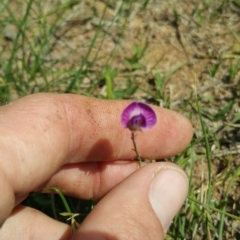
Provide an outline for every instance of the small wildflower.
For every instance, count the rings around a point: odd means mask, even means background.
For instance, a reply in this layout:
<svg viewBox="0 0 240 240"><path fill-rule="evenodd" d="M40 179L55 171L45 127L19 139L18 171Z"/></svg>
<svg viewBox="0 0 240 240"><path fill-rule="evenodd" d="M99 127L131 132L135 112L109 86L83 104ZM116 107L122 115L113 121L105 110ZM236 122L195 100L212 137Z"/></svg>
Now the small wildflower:
<svg viewBox="0 0 240 240"><path fill-rule="evenodd" d="M153 109L148 105L144 103L140 102L133 102L125 108L122 114L121 118L121 122L124 127L129 129L131 132L131 137L133 144L133 150L135 151L136 155L136 159L138 162L140 168L141 166L142 159L137 149L137 147L135 139L135 131L139 130L139 131L152 128L156 123L157 119L156 115Z"/></svg>
<svg viewBox="0 0 240 240"><path fill-rule="evenodd" d="M127 106L122 113L121 122L124 127L128 128L132 131L149 129L153 127L156 123L157 120L156 115L153 109L148 105L144 103L140 102L134 102Z"/></svg>

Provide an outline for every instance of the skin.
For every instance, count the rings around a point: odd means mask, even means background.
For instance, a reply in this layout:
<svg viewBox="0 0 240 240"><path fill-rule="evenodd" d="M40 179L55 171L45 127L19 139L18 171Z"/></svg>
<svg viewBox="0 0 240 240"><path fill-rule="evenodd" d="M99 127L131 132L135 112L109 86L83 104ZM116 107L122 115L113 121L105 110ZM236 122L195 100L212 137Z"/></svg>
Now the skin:
<svg viewBox="0 0 240 240"><path fill-rule="evenodd" d="M123 110L130 102L123 100L114 101L94 99L76 95L56 94L35 94L23 98L0 108L0 188L3 195L0 200L0 239L24 239L56 239L60 240L73 239L162 239L166 230L172 219L183 203L187 195L188 185L185 174L179 167L172 163L152 163L138 169L138 163L134 160L135 154L132 149L131 132L120 124L120 117ZM192 126L186 118L175 112L153 106L157 116L157 123L152 129L142 132L137 132L136 143L143 159L156 159L173 156L185 149L192 137ZM55 186L66 194L79 198L94 199L99 202L80 227L77 233L72 238L68 224L59 223L36 210L18 205L22 200L26 198L31 191L37 191L47 186ZM172 182L170 189L175 196L163 203L165 207L156 214L149 200L149 192L156 174L160 176L161 171L163 184ZM160 197L162 202L167 193Z"/></svg>

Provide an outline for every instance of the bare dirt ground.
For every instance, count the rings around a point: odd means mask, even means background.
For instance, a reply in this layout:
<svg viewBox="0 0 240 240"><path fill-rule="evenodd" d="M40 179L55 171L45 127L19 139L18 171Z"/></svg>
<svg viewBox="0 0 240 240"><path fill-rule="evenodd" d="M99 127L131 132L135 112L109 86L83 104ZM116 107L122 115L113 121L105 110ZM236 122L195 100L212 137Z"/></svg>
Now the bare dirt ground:
<svg viewBox="0 0 240 240"><path fill-rule="evenodd" d="M104 67L111 54L110 63L112 68L116 67L119 73L115 81L116 85L122 85L128 76L134 76L134 80L143 87L152 88L151 81L154 77L154 73L158 71L165 75L174 68L178 69L172 76L165 87L165 99L168 95L174 104L172 106L177 105L179 101L184 99L194 91L203 95L210 95L223 101L227 98L235 97L239 80L239 74L229 81L229 66L239 63L240 43L238 37L240 24L239 20L240 6L227 1L226 6L221 6L222 2L213 1L209 6L203 1L164 1L154 0L150 1L146 8L142 11L142 3L133 3L129 17L117 15L121 1L117 4L110 4L106 9L104 1L86 0L84 1L76 1L60 19L53 34L49 36L49 40L43 55L45 62L56 71L77 68L79 62L88 52L91 39L93 38L100 23L103 24L103 29L100 33L87 61L91 62L97 56L93 66L91 66L91 71L99 71ZM39 46L35 43L43 33L44 22L49 29L51 24L56 24L58 12L51 12L53 7L57 5L58 1L41 0L41 6L35 4L31 13L32 21L28 25L27 37L37 52ZM139 49L146 49L139 60L143 67L141 69L129 72L124 60L132 57L134 44L138 45ZM4 31L5 38L9 40L2 44L2 48L11 47L11 41L16 37L17 29L13 24L6 24ZM21 17L27 6L18 1L12 1L10 7L17 17ZM24 49L30 65L32 57L30 46L28 41ZM46 16L42 21L41 28L37 19L40 7ZM219 63L219 67L214 77L210 76L209 72ZM143 98L147 95L139 91L136 97ZM85 80L85 86L91 81ZM5 51L7 58L10 51ZM103 14L104 22L100 19ZM54 61L54 65L49 64ZM110 22L115 19L114 23Z"/></svg>
<svg viewBox="0 0 240 240"><path fill-rule="evenodd" d="M240 4L236 1L223 1L171 0L167 1L151 0L144 10L141 3L135 2L122 14L117 14L122 2L115 4L110 0L106 9L106 1L92 0L77 1L61 16L56 25L55 21L58 17L58 11L52 13L53 6L59 2L43 0L40 5L44 13L51 12L42 19L42 26L57 25L49 39L43 52L44 63L53 69L51 91L61 91L68 82L68 78L72 75L66 70L73 69L78 69L82 58L87 55L93 38L101 25L101 30L89 56L88 63L95 62L88 68L94 73L101 71L108 64L112 69L117 68L118 73L114 80L114 88L124 88L127 78L131 77L132 81L140 87L132 98L151 100L149 96L143 89L153 92L157 90L153 84L156 72L160 72L164 77L174 69L174 72L164 86L164 97L159 104L165 107L167 98L171 98L171 108L191 117L196 137L201 137L202 132L194 100L198 96L203 110L206 111L204 120L212 134L216 136L216 142L210 142L213 155L213 175L217 176L222 174L230 168L237 168L240 164L240 124L239 109L240 81ZM42 27L37 27L39 23L37 17L40 7L36 4L32 4L36 11L31 11L32 22L28 25L27 37L32 44L25 43L25 57L29 58L30 66L34 58L31 54L31 46L37 51L39 38L45 34ZM228 210L236 215L240 215L240 207L239 203L240 195L240 180L238 179L232 188ZM12 49L11 43L16 37L17 27L13 24L7 24L4 29L5 41L0 45L1 50L7 48ZM133 69L126 65L125 60L133 58L133 48L135 43L142 52L142 56L138 60L142 67ZM22 17L22 12L18 10L28 7L19 1L12 1L10 7L17 17ZM217 178L215 199L219 199L223 195L226 188L225 182ZM208 167L206 163L196 162L196 172L194 173L196 184L201 184L202 179L199 175L199 166L203 170ZM217 119L216 114L233 100L235 101L227 114L222 118ZM82 89L88 88L97 74L91 74L82 81ZM226 224L234 226L235 232L240 232L239 222L232 221ZM232 228L226 230L226 239L235 239ZM196 150L204 159L204 148L200 144ZM104 84L97 89L101 94L106 94L106 87ZM61 81L56 77L59 71L66 71L61 77ZM6 60L11 51L4 51ZM209 113L216 117L214 121L209 118ZM38 80L40 86L44 82L40 76ZM16 94L13 90L13 98L17 98Z"/></svg>

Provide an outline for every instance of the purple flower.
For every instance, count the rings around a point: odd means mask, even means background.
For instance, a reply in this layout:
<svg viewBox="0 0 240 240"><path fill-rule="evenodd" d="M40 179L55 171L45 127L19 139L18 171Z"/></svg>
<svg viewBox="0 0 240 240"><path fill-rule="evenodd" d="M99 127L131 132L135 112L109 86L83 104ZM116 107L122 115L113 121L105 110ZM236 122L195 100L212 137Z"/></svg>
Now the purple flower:
<svg viewBox="0 0 240 240"><path fill-rule="evenodd" d="M133 102L125 108L122 114L121 118L121 122L124 127L128 128L132 131L149 129L153 127L156 123L157 120L156 115L152 108L148 105L144 103L140 102Z"/></svg>

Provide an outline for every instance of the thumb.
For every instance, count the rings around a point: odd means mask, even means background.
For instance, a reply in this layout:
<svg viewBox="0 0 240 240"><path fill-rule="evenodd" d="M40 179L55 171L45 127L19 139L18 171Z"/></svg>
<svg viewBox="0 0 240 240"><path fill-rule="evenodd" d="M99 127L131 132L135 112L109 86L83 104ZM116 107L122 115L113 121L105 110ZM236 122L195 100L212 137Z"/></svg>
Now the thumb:
<svg viewBox="0 0 240 240"><path fill-rule="evenodd" d="M166 232L172 220L184 202L187 195L188 187L188 182L185 173L176 165L172 163L153 163L145 166L135 172L109 192L96 206L91 213L87 217L71 240L81 239L96 240L94 239L109 240L140 239L163 239Z"/></svg>

